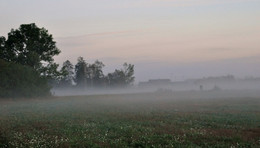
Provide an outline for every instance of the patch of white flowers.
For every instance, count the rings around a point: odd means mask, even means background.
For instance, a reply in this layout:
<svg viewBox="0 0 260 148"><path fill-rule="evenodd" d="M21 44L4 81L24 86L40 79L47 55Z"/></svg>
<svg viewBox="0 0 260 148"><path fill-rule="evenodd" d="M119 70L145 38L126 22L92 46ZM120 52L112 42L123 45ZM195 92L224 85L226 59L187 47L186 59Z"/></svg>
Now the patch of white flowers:
<svg viewBox="0 0 260 148"><path fill-rule="evenodd" d="M58 147L63 143L65 143L69 141L69 139L67 138L55 136L50 136L45 134L39 135L33 135L27 136L29 135L24 134L21 132L15 132L13 137L11 141L9 142L9 146L12 147L21 147L38 148L43 148L54 147Z"/></svg>

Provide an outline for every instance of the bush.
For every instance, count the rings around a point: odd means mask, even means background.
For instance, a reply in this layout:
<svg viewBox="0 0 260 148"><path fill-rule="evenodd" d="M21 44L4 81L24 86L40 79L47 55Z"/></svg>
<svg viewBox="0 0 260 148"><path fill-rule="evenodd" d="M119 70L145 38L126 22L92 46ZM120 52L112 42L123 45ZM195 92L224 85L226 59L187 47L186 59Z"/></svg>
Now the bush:
<svg viewBox="0 0 260 148"><path fill-rule="evenodd" d="M31 67L18 64L10 62L7 62L3 60L0 60L0 97L7 98L28 97L32 97L45 96L50 95L50 87L48 86L47 79L43 77L41 77L39 73Z"/></svg>

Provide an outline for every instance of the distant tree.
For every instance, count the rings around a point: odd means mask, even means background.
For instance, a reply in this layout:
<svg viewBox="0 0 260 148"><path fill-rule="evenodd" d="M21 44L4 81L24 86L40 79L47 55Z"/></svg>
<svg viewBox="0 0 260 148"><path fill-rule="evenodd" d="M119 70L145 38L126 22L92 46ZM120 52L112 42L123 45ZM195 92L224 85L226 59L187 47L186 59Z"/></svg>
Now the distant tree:
<svg viewBox="0 0 260 148"><path fill-rule="evenodd" d="M108 81L108 86L116 87L117 86L125 86L126 84L124 78L125 78L124 74L122 70L117 70L117 69L112 73L108 73L107 77Z"/></svg>
<svg viewBox="0 0 260 148"><path fill-rule="evenodd" d="M117 68L113 73L109 73L106 78L107 78L108 82L108 85L111 86L127 86L133 83L135 78L134 75L134 65L125 63L123 65L123 69L118 70Z"/></svg>
<svg viewBox="0 0 260 148"><path fill-rule="evenodd" d="M102 87L100 86L104 85L104 77L103 70L102 70L105 65L100 61L96 60L93 64L90 64L88 68L90 72L91 87L95 86L96 87Z"/></svg>
<svg viewBox="0 0 260 148"><path fill-rule="evenodd" d="M20 25L19 29L12 29L8 34L6 41L4 37L0 37L1 54L0 58L6 61L17 63L23 65L29 66L38 71L39 72L43 72L48 69L48 66L52 68L56 66L49 66L51 65L55 65L54 61L53 56L60 54L60 50L56 47L56 43L53 39L52 35L48 33L48 31L44 28L39 28L33 23L31 24L24 24Z"/></svg>
<svg viewBox="0 0 260 148"><path fill-rule="evenodd" d="M77 61L77 64L75 66L75 81L78 87L86 87L87 85L87 77L88 73L87 72L87 68L88 64L85 61L83 57L79 57Z"/></svg>
<svg viewBox="0 0 260 148"><path fill-rule="evenodd" d="M68 87L72 86L74 77L74 67L72 63L68 60L66 60L63 64L63 65L60 71L61 76L60 80L59 85L63 87Z"/></svg>
<svg viewBox="0 0 260 148"><path fill-rule="evenodd" d="M123 65L123 70L125 78L125 83L128 85L133 83L135 79L134 74L134 65L125 63Z"/></svg>
<svg viewBox="0 0 260 148"><path fill-rule="evenodd" d="M83 57L79 57L78 60L78 61L75 67L75 81L79 87L97 87L104 86L105 84L105 77L102 70L105 65L100 61L96 60L93 64L90 64L86 63Z"/></svg>

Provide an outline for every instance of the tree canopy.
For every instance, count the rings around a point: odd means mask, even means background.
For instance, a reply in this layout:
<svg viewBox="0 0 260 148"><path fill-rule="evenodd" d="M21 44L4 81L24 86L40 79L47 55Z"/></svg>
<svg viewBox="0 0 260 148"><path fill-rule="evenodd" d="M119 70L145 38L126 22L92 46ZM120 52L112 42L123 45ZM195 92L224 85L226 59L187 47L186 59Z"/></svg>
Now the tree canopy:
<svg viewBox="0 0 260 148"><path fill-rule="evenodd" d="M112 73L108 73L106 76L103 72L104 65L103 62L96 60L93 64L87 63L83 57L79 57L76 65L75 66L75 81L77 86L80 87L86 88L87 87L92 87L90 88L97 87L118 87L127 86L131 85L134 81L135 77L134 76L134 65L130 64L124 63L122 69L117 69Z"/></svg>
<svg viewBox="0 0 260 148"><path fill-rule="evenodd" d="M60 50L56 47L56 43L53 39L52 35L48 33L47 29L38 27L33 23L31 24L23 24L17 29L13 29L8 33L7 38L3 37L4 36L0 37L0 57L1 63L0 67L1 85L1 96L11 97L9 96L18 97L18 96L23 97L43 95L50 94L50 87L48 84L49 80L55 78L60 74L57 70L58 64L54 63L53 57L59 54Z"/></svg>
<svg viewBox="0 0 260 148"><path fill-rule="evenodd" d="M52 35L48 33L48 32L45 28L41 28L37 27L34 23L30 24L23 24L17 29L11 29L11 30L8 34L8 36L6 40L4 37L0 37L0 43L1 53L0 58L7 61L17 63L23 65L29 66L36 70L42 70L42 68L49 64L53 64L54 58L53 60L53 56L60 54L60 50L56 47L56 43L53 39Z"/></svg>

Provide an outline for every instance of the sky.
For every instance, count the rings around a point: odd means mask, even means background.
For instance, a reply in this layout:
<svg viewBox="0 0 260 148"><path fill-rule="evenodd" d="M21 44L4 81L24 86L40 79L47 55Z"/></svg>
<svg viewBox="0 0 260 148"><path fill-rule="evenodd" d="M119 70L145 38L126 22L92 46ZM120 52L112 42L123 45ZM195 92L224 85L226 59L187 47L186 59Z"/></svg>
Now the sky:
<svg viewBox="0 0 260 148"><path fill-rule="evenodd" d="M60 55L55 57L55 61L60 64L67 59L71 61L75 64L78 57L81 56L85 58L87 62L91 63L98 59L106 65L104 73L111 72L116 68L121 68L123 63L127 62L135 65L135 74L137 82L150 79L165 78L169 78L175 81L191 78L197 78L211 76L218 76L232 74L238 77L256 76L260 76L260 0L72 0L46 0L42 1L36 0L0 0L0 35L5 37L12 28L17 29L21 24L34 23L39 27L44 27L53 35L58 47L61 51Z"/></svg>

